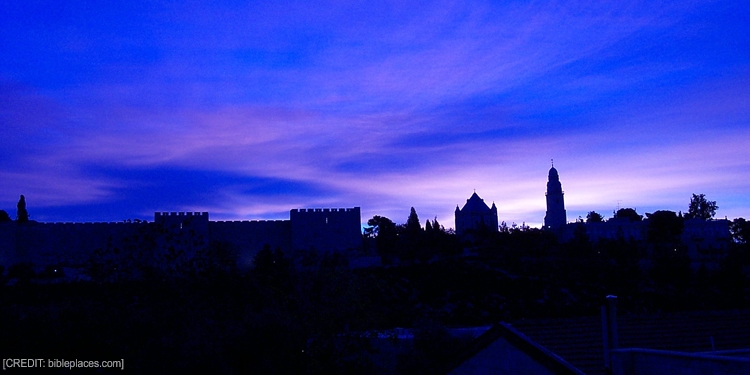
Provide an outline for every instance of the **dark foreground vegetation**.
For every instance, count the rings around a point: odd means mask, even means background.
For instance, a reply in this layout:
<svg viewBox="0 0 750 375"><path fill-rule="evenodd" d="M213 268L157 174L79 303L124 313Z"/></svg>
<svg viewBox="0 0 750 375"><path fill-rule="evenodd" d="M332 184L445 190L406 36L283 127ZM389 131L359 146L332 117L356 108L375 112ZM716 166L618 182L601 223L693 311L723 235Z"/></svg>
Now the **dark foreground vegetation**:
<svg viewBox="0 0 750 375"><path fill-rule="evenodd" d="M447 326L483 325L529 317L595 315L604 295L618 294L622 313L748 307L748 283L742 268L748 264L746 244L736 244L717 269L692 271L687 261L677 257L658 261L648 270L641 268L639 244L615 241L596 244L558 244L545 233L534 230L518 231L494 238L497 242L477 246L474 255L444 257L428 262L412 262L384 267L350 269L344 256L309 254L294 260L277 251L266 250L258 255L255 268L244 273L229 267L203 278L196 274L116 282L41 283L39 279L3 286L0 298L0 319L3 323L4 356L46 358L125 359L128 369L147 371L176 370L233 373L367 373L375 368L371 356L374 349L362 333L399 327L414 327L427 337L401 356L399 369L409 373L418 368L426 369L443 358L452 343L441 330Z"/></svg>
<svg viewBox="0 0 750 375"><path fill-rule="evenodd" d="M378 348L367 335L398 327L414 328L415 336L411 345L402 348L392 369L402 373L435 373L456 352L461 343L447 335L446 327L486 325L523 318L597 315L605 295L618 295L620 314L713 309L742 309L750 307L750 287L746 272L750 262L746 221L736 219L732 226L733 242L713 263L694 266L670 225L654 229L647 241L602 240L592 244L583 234L563 244L552 234L538 229L502 227L500 232L475 232L469 241L462 241L433 220L427 229L418 225L394 226L387 218L373 218L364 249L380 256L385 266L350 268L350 256L313 251L292 255L267 248L256 255L253 269L238 270L235 252L224 244L212 244L192 258L165 257L157 268L130 258L127 264L101 252L93 256L85 272L91 281L65 281L54 268L36 272L31 265L17 265L1 272L0 313L3 357L96 360L125 359L125 368L135 372L286 373L336 374L384 372L377 360Z"/></svg>

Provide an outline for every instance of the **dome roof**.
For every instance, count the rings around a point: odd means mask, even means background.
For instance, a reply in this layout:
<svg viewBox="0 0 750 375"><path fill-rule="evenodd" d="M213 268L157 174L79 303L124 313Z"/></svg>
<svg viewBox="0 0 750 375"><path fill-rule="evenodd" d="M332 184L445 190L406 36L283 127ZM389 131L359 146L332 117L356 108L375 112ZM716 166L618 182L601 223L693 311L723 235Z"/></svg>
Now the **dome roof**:
<svg viewBox="0 0 750 375"><path fill-rule="evenodd" d="M551 167L551 168L548 175L549 179L559 179L558 171L553 167Z"/></svg>
<svg viewBox="0 0 750 375"><path fill-rule="evenodd" d="M557 170L556 170L553 165L549 172L547 186L547 194L562 194L562 188Z"/></svg>

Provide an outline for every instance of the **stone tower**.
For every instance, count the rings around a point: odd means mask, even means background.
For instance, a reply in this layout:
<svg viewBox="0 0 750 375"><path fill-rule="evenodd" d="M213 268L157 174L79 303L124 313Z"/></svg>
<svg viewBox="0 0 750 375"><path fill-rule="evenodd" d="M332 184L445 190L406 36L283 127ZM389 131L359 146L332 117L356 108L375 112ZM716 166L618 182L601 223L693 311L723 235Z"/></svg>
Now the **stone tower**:
<svg viewBox="0 0 750 375"><path fill-rule="evenodd" d="M555 169L553 164L549 171L546 196L546 206L547 208L544 223L545 228L555 230L563 228L567 222L566 212L564 202L564 195L557 170Z"/></svg>

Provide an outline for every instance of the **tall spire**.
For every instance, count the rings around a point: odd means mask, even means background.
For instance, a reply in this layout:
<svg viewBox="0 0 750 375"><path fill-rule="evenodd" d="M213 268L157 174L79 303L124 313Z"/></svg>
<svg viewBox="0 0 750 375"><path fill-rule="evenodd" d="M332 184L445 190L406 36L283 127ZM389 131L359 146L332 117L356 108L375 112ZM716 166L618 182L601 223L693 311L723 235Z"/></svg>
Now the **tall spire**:
<svg viewBox="0 0 750 375"><path fill-rule="evenodd" d="M564 204L564 195L558 173L554 166L554 161L551 159L552 166L549 171L546 196L547 210L544 220L544 224L547 229L561 229L567 222L566 212Z"/></svg>

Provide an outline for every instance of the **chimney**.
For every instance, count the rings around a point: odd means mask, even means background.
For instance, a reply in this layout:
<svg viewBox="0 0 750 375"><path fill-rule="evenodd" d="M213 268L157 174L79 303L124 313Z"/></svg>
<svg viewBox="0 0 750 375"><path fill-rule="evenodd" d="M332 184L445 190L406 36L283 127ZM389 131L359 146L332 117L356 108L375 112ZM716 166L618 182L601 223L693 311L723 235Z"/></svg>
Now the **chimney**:
<svg viewBox="0 0 750 375"><path fill-rule="evenodd" d="M601 307L603 340L604 356L604 362L605 366L611 374L611 360L610 351L618 348L618 338L616 312L617 296L609 295L606 298L606 305Z"/></svg>

